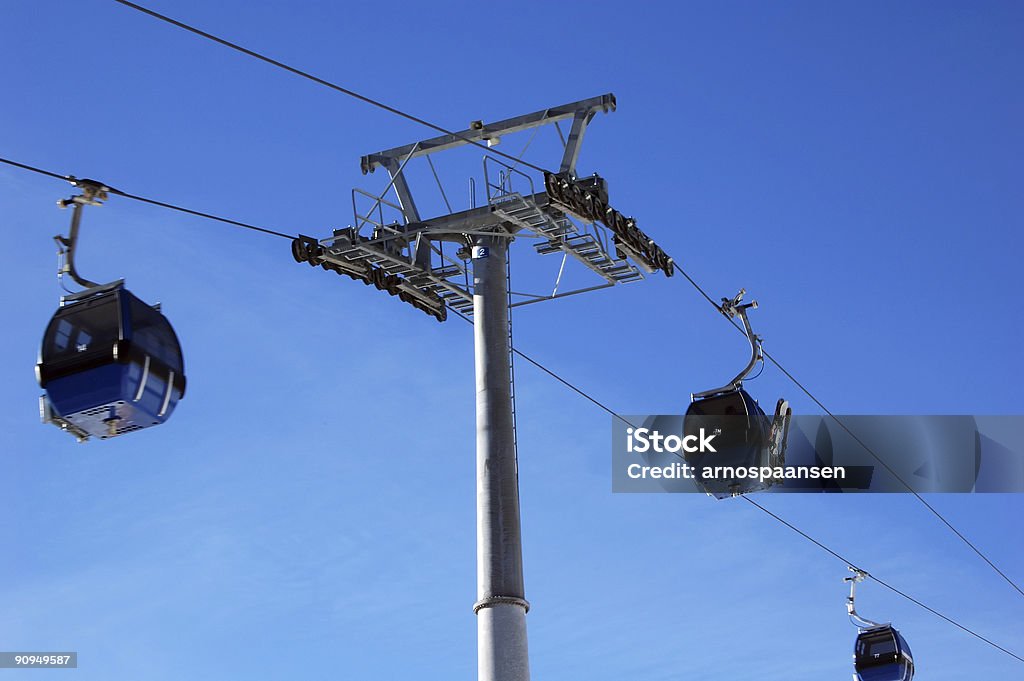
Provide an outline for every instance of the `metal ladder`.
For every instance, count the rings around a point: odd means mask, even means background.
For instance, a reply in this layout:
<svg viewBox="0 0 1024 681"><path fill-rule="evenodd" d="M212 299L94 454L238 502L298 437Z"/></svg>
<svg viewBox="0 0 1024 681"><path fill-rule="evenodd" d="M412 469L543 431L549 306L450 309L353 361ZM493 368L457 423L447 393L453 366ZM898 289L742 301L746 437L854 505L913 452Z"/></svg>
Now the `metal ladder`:
<svg viewBox="0 0 1024 681"><path fill-rule="evenodd" d="M510 388L513 446L513 455L516 473L516 482L518 487L518 440L517 417L515 387L515 353L513 341L512 302L511 267L511 248L506 249L506 281L508 300L508 342L509 354Z"/></svg>
<svg viewBox="0 0 1024 681"><path fill-rule="evenodd" d="M557 218L544 210L532 199L517 193L511 192L491 199L491 205L495 214L508 221L539 236L546 237L548 241L539 243L534 247L538 254L567 253L610 283L624 283L641 278L639 270L627 261L614 259L593 234L579 232L576 226L563 213L557 213Z"/></svg>

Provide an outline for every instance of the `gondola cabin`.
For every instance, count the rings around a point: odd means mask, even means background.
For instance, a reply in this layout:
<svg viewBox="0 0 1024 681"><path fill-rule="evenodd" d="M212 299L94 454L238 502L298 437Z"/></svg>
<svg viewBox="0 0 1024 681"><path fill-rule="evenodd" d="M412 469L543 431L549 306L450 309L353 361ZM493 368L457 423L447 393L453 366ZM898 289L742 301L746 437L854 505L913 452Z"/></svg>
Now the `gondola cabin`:
<svg viewBox="0 0 1024 681"><path fill-rule="evenodd" d="M888 624L860 631L855 644L854 658L856 677L859 681L911 681L914 674L914 664L911 651L906 641L895 628Z"/></svg>
<svg viewBox="0 0 1024 681"><path fill-rule="evenodd" d="M105 439L164 423L169 418L185 391L186 382L180 345L174 330L158 308L148 305L117 282L66 296L46 328L36 369L37 379L46 392L41 401L42 420L56 424L82 440L94 437Z"/></svg>
<svg viewBox="0 0 1024 681"><path fill-rule="evenodd" d="M703 474L704 467L726 467L743 468L769 466L773 464L769 445L771 425L763 410L746 391L741 388L691 401L684 419L684 435L698 436L701 429L708 433L717 433L714 442L715 452L688 452L685 456L687 463L694 468L695 476L707 493L722 498L761 490L768 487L756 478L706 478Z"/></svg>

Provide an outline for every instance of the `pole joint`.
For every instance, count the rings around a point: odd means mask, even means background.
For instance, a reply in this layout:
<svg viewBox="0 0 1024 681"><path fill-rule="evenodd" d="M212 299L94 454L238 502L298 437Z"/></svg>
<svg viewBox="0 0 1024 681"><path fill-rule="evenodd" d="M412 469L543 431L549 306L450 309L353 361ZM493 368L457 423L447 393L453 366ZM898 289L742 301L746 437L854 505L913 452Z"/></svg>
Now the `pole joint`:
<svg viewBox="0 0 1024 681"><path fill-rule="evenodd" d="M478 614L481 609L487 608L503 604L514 605L523 608L524 612L529 612L530 606L529 602L525 599L513 596L492 596L480 600L474 603L473 608L474 614Z"/></svg>

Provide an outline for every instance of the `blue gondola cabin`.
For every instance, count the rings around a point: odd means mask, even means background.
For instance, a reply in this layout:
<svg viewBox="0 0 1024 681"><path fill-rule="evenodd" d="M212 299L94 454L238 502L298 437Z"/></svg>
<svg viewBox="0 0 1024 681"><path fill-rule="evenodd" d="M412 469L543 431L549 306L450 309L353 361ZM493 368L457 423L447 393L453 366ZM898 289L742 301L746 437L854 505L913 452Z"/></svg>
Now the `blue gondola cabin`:
<svg viewBox="0 0 1024 681"><path fill-rule="evenodd" d="M180 344L171 325L158 309L145 303L117 282L65 297L46 329L36 369L37 379L46 392L40 401L43 420L59 426L82 440L94 437L105 439L165 423L184 394L186 381Z"/></svg>

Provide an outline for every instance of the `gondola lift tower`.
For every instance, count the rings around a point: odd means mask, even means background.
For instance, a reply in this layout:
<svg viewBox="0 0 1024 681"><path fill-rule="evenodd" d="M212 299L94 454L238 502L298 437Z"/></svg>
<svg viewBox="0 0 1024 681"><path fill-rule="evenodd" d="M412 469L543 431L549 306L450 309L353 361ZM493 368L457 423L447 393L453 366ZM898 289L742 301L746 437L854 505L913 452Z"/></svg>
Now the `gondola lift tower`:
<svg viewBox="0 0 1024 681"><path fill-rule="evenodd" d="M526 618L529 607L524 588L516 444L510 308L633 282L659 269L671 277L673 261L627 217L610 206L606 182L599 175L577 179L576 164L586 129L597 113L615 111L615 96L608 94L492 123L474 122L468 129L364 156L360 162L364 175L384 167L391 179L379 196L356 188L352 193L354 225L319 239L302 235L292 243L294 259L374 285L444 322L449 308L474 322L476 400L477 598L473 606L478 622L478 681L526 681L529 677ZM411 160L470 144L491 146L502 136L546 125L555 125L564 146L558 173L544 172L543 187L537 187L531 175L489 154L483 159L486 205L425 219L419 213L405 171ZM510 293L509 246L517 237L532 238L536 255L562 254L563 263L550 294ZM560 291L565 264L572 259L593 272L595 284L566 291ZM570 124L567 136L561 130L562 121Z"/></svg>

